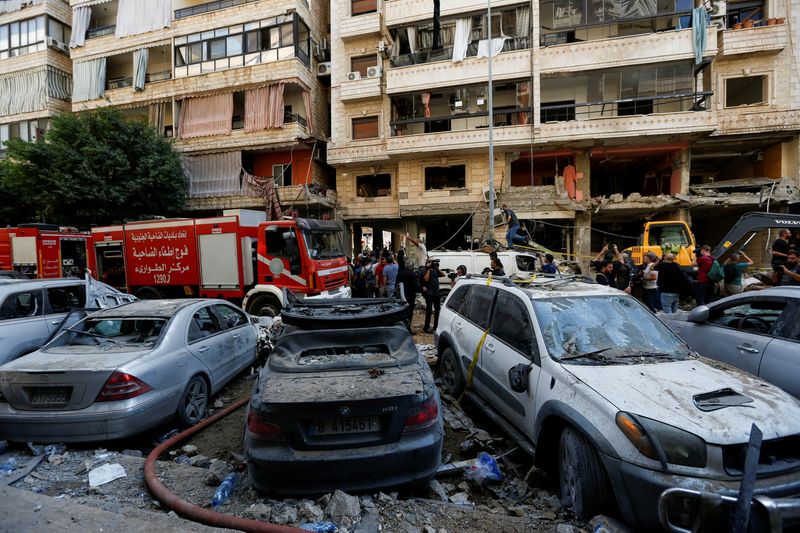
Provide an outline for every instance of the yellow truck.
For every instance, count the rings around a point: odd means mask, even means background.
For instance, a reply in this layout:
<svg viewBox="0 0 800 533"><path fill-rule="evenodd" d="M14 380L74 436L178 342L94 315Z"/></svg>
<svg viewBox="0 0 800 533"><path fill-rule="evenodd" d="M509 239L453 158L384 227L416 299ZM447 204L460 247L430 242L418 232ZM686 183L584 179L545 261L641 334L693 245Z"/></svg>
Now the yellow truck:
<svg viewBox="0 0 800 533"><path fill-rule="evenodd" d="M686 222L672 220L668 221L659 221L647 222L637 245L624 250L637 265L642 264L644 255L652 251L660 258L663 254L670 253L675 255L677 263L681 266L690 267L695 257L694 253L697 246L694 236Z"/></svg>

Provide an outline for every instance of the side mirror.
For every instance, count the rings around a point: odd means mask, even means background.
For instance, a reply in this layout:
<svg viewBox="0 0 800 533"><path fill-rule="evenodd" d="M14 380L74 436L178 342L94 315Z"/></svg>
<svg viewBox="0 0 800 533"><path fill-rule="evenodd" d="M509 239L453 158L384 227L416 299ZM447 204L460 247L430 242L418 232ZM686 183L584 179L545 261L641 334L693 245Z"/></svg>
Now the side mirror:
<svg viewBox="0 0 800 533"><path fill-rule="evenodd" d="M528 376L531 370L531 365L519 364L513 367L508 371L509 383L511 389L515 392L522 393L528 390L528 382L529 384Z"/></svg>
<svg viewBox="0 0 800 533"><path fill-rule="evenodd" d="M687 321L695 323L703 323L707 321L710 315L710 310L707 306L703 305L695 308L688 314Z"/></svg>

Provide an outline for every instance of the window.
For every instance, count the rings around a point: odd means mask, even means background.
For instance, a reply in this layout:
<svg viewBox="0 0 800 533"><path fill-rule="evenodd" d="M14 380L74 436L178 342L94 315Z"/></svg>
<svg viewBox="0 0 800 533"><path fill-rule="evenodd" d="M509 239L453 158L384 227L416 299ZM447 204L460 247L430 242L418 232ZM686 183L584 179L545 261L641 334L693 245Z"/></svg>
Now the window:
<svg viewBox="0 0 800 533"><path fill-rule="evenodd" d="M565 100L561 101L542 103L540 112L541 120L543 123L555 121L568 121L575 120L575 100Z"/></svg>
<svg viewBox="0 0 800 533"><path fill-rule="evenodd" d="M391 195L391 174L377 174L375 175L356 176L356 186L357 196L366 198L375 197L387 197Z"/></svg>
<svg viewBox="0 0 800 533"><path fill-rule="evenodd" d="M505 291L499 291L494 321L492 321L491 334L499 340L511 347L530 359L538 359L538 353L532 336L533 330L528 310L519 297Z"/></svg>
<svg viewBox="0 0 800 533"><path fill-rule="evenodd" d="M41 291L32 291L12 294L7 297L0 308L0 320L6 320L31 317L36 316L40 316L42 312L41 297Z"/></svg>
<svg viewBox="0 0 800 533"><path fill-rule="evenodd" d="M462 287L457 287L449 297L446 307L451 310L457 313L461 314L461 309L464 301L471 286L460 286Z"/></svg>
<svg viewBox="0 0 800 533"><path fill-rule="evenodd" d="M800 341L800 300L795 300L789 303L783 313L776 322L775 327L776 334L783 338Z"/></svg>
<svg viewBox="0 0 800 533"><path fill-rule="evenodd" d="M466 165L453 165L455 166L442 167L434 166L425 168L425 189L429 190L453 188L464 188L466 185Z"/></svg>
<svg viewBox="0 0 800 533"><path fill-rule="evenodd" d="M727 12L726 19L728 29L738 23L742 23L747 20L758 22L763 20L765 11L764 8L764 2L760 0L755 1L735 2L730 2L727 6Z"/></svg>
<svg viewBox="0 0 800 533"><path fill-rule="evenodd" d="M248 320L246 315L230 306L219 304L214 306L217 313L221 319L223 327L230 329L242 326L247 324Z"/></svg>
<svg viewBox="0 0 800 533"><path fill-rule="evenodd" d="M480 328L485 330L490 325L492 306L497 289L489 287L475 285L469 295L465 300L463 308L465 317Z"/></svg>
<svg viewBox="0 0 800 533"><path fill-rule="evenodd" d="M287 244L287 239L285 239L284 234L293 231L290 229L280 227L272 231L266 230L265 235L266 251L267 255L277 257L289 257L290 253Z"/></svg>
<svg viewBox="0 0 800 533"><path fill-rule="evenodd" d="M210 41L209 40L207 44L208 48L208 59L214 60L226 57L226 38L221 38Z"/></svg>
<svg viewBox="0 0 800 533"><path fill-rule="evenodd" d="M0 25L0 59L4 59L44 50L46 49L45 38L45 15L34 18ZM53 19L49 19L54 30L63 25ZM53 37L58 39L59 35L63 37L65 29L55 31Z"/></svg>
<svg viewBox="0 0 800 533"><path fill-rule="evenodd" d="M361 74L362 78L367 76L367 72L370 67L377 66L377 55L370 55L366 56L355 57L351 58L351 72L358 72Z"/></svg>
<svg viewBox="0 0 800 533"><path fill-rule="evenodd" d="M272 175L276 182L276 185L281 186L288 186L292 185L292 166L290 162L286 164L277 164L272 166Z"/></svg>
<svg viewBox="0 0 800 533"><path fill-rule="evenodd" d="M240 55L243 53L243 37L240 33L239 35L230 36L226 38L226 46L227 54L231 56Z"/></svg>
<svg viewBox="0 0 800 533"><path fill-rule="evenodd" d="M749 105L762 104L767 102L767 76L765 75L736 78L729 78L725 80L725 107L733 107L745 105Z"/></svg>
<svg viewBox="0 0 800 533"><path fill-rule="evenodd" d="M193 316L190 326L187 339L189 343L196 341L215 334L222 330L215 316L212 314L210 306L206 306L197 311Z"/></svg>
<svg viewBox="0 0 800 533"><path fill-rule="evenodd" d="M47 288L47 314L64 313L74 309L78 309L84 307L85 303L85 285L72 286L51 288Z"/></svg>
<svg viewBox="0 0 800 533"><path fill-rule="evenodd" d="M352 136L353 140L370 139L374 139L379 137L379 121L377 116L372 117L358 118L352 119Z"/></svg>
<svg viewBox="0 0 800 533"><path fill-rule="evenodd" d="M351 5L351 16L356 16L376 12L377 10L377 0L352 0Z"/></svg>
<svg viewBox="0 0 800 533"><path fill-rule="evenodd" d="M761 334L771 334L777 321L787 304L785 300L751 300L720 310L714 310L708 322L715 325Z"/></svg>

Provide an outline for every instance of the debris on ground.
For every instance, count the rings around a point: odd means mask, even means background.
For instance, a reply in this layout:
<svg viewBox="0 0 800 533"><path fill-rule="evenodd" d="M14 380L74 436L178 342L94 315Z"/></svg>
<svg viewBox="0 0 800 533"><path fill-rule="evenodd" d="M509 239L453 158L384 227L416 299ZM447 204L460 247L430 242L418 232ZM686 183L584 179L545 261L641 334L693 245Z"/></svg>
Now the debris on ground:
<svg viewBox="0 0 800 533"><path fill-rule="evenodd" d="M479 486L486 482L500 481L503 478L496 460L492 456L485 452L481 452L473 465L467 468L464 472L464 477L474 482Z"/></svg>
<svg viewBox="0 0 800 533"><path fill-rule="evenodd" d="M126 477L127 475L123 467L118 463L108 463L90 471L88 476L89 486L92 487L96 487L104 485L120 478Z"/></svg>

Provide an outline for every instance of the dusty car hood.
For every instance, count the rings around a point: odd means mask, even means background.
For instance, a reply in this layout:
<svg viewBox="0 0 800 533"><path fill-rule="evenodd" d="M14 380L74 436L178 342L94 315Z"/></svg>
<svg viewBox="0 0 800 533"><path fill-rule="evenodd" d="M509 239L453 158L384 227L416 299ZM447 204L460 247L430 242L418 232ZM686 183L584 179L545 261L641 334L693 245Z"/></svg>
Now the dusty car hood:
<svg viewBox="0 0 800 533"><path fill-rule="evenodd" d="M600 394L619 409L666 423L694 433L709 443L722 445L748 442L751 424L756 423L763 433L766 440L800 433L800 406L789 395L778 388L748 374L716 363L708 364L699 358L685 361L667 362L654 364L601 366L563 364L563 368ZM729 388L754 400L742 406L732 406L705 412L695 406L693 396L718 390Z"/></svg>

